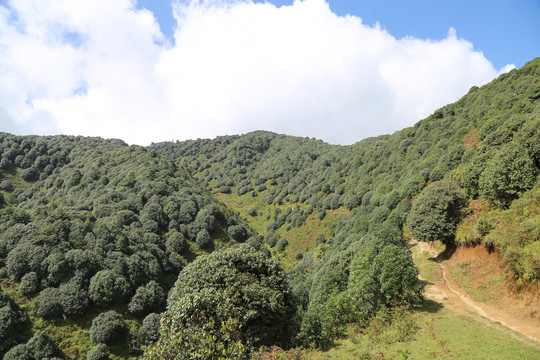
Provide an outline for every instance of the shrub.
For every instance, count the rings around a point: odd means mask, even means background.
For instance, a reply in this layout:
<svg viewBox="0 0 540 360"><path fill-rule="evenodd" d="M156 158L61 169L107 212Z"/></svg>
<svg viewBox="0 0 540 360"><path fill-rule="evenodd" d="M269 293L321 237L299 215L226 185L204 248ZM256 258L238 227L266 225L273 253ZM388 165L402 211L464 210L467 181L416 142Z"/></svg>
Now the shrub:
<svg viewBox="0 0 540 360"><path fill-rule="evenodd" d="M480 194L486 198L493 201L497 205L503 207L507 207L513 199L515 199L525 191L530 189L534 185L537 172L533 160L529 155L526 149L511 144L502 148L493 158L489 160L479 179L479 186Z"/></svg>
<svg viewBox="0 0 540 360"><path fill-rule="evenodd" d="M40 331L35 334L28 342L27 345L31 351L32 355L37 359L49 359L53 357L58 351L57 346L49 335L45 333Z"/></svg>
<svg viewBox="0 0 540 360"><path fill-rule="evenodd" d="M165 298L165 294L162 288L156 281L151 281L144 286L140 286L131 300L128 305L128 310L132 313L137 315L147 313L154 310L158 310L164 304Z"/></svg>
<svg viewBox="0 0 540 360"><path fill-rule="evenodd" d="M123 338L127 333L127 327L120 314L113 310L99 314L96 318L93 319L90 331L90 335L93 341L97 343L111 344Z"/></svg>
<svg viewBox="0 0 540 360"><path fill-rule="evenodd" d="M24 320L23 315L18 306L10 297L7 292L0 291L0 357L8 350L20 342L23 331Z"/></svg>
<svg viewBox="0 0 540 360"><path fill-rule="evenodd" d="M26 169L22 171L20 175L22 179L29 182L37 180L39 176L39 171L33 166L31 167Z"/></svg>
<svg viewBox="0 0 540 360"><path fill-rule="evenodd" d="M110 359L109 354L110 356L110 352L108 346L102 343L98 344L88 352L87 356L87 360L106 360Z"/></svg>
<svg viewBox="0 0 540 360"><path fill-rule="evenodd" d="M19 285L19 290L21 294L27 297L33 296L39 289L39 280L37 274L34 272L29 272L23 276Z"/></svg>
<svg viewBox="0 0 540 360"><path fill-rule="evenodd" d="M131 293L131 288L125 277L110 270L102 270L95 274L90 281L89 292L89 296L94 303L99 306L105 306L122 301Z"/></svg>
<svg viewBox="0 0 540 360"><path fill-rule="evenodd" d="M318 234L315 238L315 242L314 240L315 246L317 246L323 244L327 241L326 240L323 234Z"/></svg>
<svg viewBox="0 0 540 360"><path fill-rule="evenodd" d="M36 315L45 319L57 318L63 314L63 311L61 301L61 293L59 289L55 288L46 288L40 293L34 301L34 311Z"/></svg>
<svg viewBox="0 0 540 360"><path fill-rule="evenodd" d="M182 270L169 296L164 333L176 335L162 337L155 346L147 352L147 358L154 359L165 356L172 358L189 358L194 352L203 351L211 352L205 358L217 358L234 350L243 351L243 355L235 358L244 358L246 353L246 345L252 344L256 347L263 345L286 345L291 335L289 326L295 312L295 308L285 274L277 262L262 255L245 243L226 250L199 257Z"/></svg>
<svg viewBox="0 0 540 360"><path fill-rule="evenodd" d="M227 231L233 239L234 239L239 242L243 242L246 241L249 236L249 235L245 227L241 225L234 225L229 227Z"/></svg>
<svg viewBox="0 0 540 360"><path fill-rule="evenodd" d="M171 252L173 252L177 254L180 254L188 248L188 245L186 240L182 234L176 231L172 231L169 235L166 244L167 249Z"/></svg>
<svg viewBox="0 0 540 360"><path fill-rule="evenodd" d="M202 249L210 249L214 244L209 232L205 229L201 229L197 234L196 240L196 244Z"/></svg>
<svg viewBox="0 0 540 360"><path fill-rule="evenodd" d="M461 189L451 181L441 181L432 184L425 188L413 205L407 219L413 238L420 241L431 241L440 240L447 244L453 241L454 233L456 227L462 216L461 210L465 203L465 195Z"/></svg>
<svg viewBox="0 0 540 360"><path fill-rule="evenodd" d="M287 239L286 238L282 238L277 242L276 249L278 251L284 251L287 245L289 244Z"/></svg>
<svg viewBox="0 0 540 360"><path fill-rule="evenodd" d="M60 292L61 298L60 302L64 313L67 317L77 317L83 315L89 304L89 300L88 291L82 280L79 276L74 276L69 282L65 283L60 286Z"/></svg>
<svg viewBox="0 0 540 360"><path fill-rule="evenodd" d="M3 360L35 360L37 359L33 356L32 351L28 345L26 344L20 344L12 348L4 355Z"/></svg>
<svg viewBox="0 0 540 360"><path fill-rule="evenodd" d="M13 190L13 186L11 182L9 180L5 180L1 182L0 183L0 190L6 191L10 191Z"/></svg>
<svg viewBox="0 0 540 360"><path fill-rule="evenodd" d="M160 335L161 327L161 316L155 313L151 313L144 318L142 322L142 328L144 332L147 339L151 342L155 342L159 339Z"/></svg>

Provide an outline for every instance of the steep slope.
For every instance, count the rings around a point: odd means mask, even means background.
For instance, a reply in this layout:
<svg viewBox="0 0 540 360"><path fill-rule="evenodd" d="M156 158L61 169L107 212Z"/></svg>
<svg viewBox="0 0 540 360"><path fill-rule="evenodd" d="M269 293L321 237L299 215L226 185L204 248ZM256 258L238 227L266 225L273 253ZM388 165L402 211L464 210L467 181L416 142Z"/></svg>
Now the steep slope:
<svg viewBox="0 0 540 360"><path fill-rule="evenodd" d="M481 88L473 87L468 94L454 104L447 105L416 125L393 134L363 140L351 146L332 146L317 140L280 135L259 131L240 136L227 136L209 140L153 144L152 148L176 160L201 180L203 185L212 187L222 200L246 215L251 203L261 203L249 198L262 197L267 204L291 209L284 222L275 218L267 219L264 223L268 228L263 234L287 227L302 226L308 213L327 211L345 207L351 210L362 206L384 212L401 219L407 216L410 200L429 183L448 178L460 185L472 200L479 196L497 207L504 209L535 184L540 162L540 58L527 63L522 69L509 71ZM517 275L531 281L537 278L536 271L530 270L525 277L523 271L517 271ZM534 212L529 209L525 217L532 219L535 224ZM249 222L261 221L247 216ZM538 238L532 234L528 238L533 241Z"/></svg>
<svg viewBox="0 0 540 360"><path fill-rule="evenodd" d="M90 337L97 342L107 338L96 335L97 330L88 331L93 320L111 310L121 313L120 324L126 321L131 332L127 333L125 324L117 337L106 341L117 355L140 354L140 346L148 341L147 328L141 327L141 321L154 312L161 312L165 306L166 294L182 267L197 255L207 253L220 246L229 246L236 241L229 236L227 229L243 229L244 237L248 237L252 230L241 225L235 215L202 189L190 175L154 151L136 146L128 146L118 140L61 136L52 137L16 136L3 133L0 138L0 284L22 307L33 324L24 334L12 331L20 325L13 310L3 324L0 342L9 341L13 344L25 341L37 330L43 330L54 338L60 348L55 353L72 358L82 358L92 345ZM150 317L154 322L159 327L159 319ZM17 351L27 351L22 344ZM1 348L1 355L10 348Z"/></svg>
<svg viewBox="0 0 540 360"><path fill-rule="evenodd" d="M393 245L405 251L402 231L415 199L428 185L444 180L462 188L470 204L463 211L468 212L477 201L485 201L492 210L511 213L520 200L530 198L532 189L537 184L540 162L540 57L480 88L474 87L458 102L445 106L414 126L392 134L366 139L350 146L333 146L314 139L292 137L259 131L240 136L229 136L208 140L153 144L152 148L174 159L197 178L231 208L236 210L265 237L266 244L277 258L282 258L289 267L296 266L291 272L291 281L306 311L301 325L300 338L306 342L321 345L341 332L343 324L373 315L383 304L378 301L392 274L370 273L366 263L379 264L372 256ZM524 235L507 247L502 242L486 240L487 244L498 246L519 280L525 282L537 282L540 256L534 249L538 246L537 204L532 201L515 219L526 229ZM342 215L335 218L326 236L314 236L299 247L295 245L301 238L291 235L296 228L299 234L325 233L323 225L317 230L317 220L321 226L327 214L341 210ZM367 314L358 313L350 297L363 306L372 301L376 304ZM390 295L414 293L415 285L410 283ZM408 266L404 260L402 271L406 274ZM376 281L359 281L358 276ZM290 254L288 248L301 249ZM395 254L389 258L398 259L400 255ZM265 201L270 211L264 208Z"/></svg>

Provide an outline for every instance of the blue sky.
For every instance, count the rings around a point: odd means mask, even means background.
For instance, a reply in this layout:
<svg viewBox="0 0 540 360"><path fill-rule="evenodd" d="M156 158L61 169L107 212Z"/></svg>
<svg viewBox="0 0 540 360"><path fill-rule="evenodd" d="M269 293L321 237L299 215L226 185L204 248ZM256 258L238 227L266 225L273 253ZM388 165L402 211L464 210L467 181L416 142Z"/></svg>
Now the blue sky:
<svg viewBox="0 0 540 360"><path fill-rule="evenodd" d="M456 101L473 86L480 86L540 55L540 0L410 1L363 1L311 0L293 1L203 0L83 0L0 0L0 130L20 134L67 134L119 138L131 143L146 145L152 142L203 138L265 130L292 135L314 137L335 144L350 144L367 137L390 133L412 125L442 106Z"/></svg>
<svg viewBox="0 0 540 360"><path fill-rule="evenodd" d="M513 64L518 68L528 61L540 55L540 1L535 0L381 0L328 0L331 10L340 16L349 14L361 17L365 24L372 25L378 22L390 33L396 37L411 36L426 39L440 39L446 37L449 27L455 28L458 36L467 39L493 63L495 67L500 68L507 64ZM176 22L173 17L170 0L137 0L137 7L150 9L157 16L162 32L171 39ZM291 5L294 0L256 0L253 2L268 2L278 6Z"/></svg>

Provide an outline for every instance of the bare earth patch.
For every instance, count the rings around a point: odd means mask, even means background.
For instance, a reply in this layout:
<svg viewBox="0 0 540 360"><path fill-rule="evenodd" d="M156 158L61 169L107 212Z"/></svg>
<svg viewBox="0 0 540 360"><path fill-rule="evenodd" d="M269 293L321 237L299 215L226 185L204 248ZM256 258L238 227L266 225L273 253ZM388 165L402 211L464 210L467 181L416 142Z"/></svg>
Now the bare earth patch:
<svg viewBox="0 0 540 360"><path fill-rule="evenodd" d="M467 314L485 323L494 322L493 326L507 332L519 340L540 349L540 289L537 284L525 288L516 286L508 269L504 267L502 260L499 254L495 252L489 252L484 246L458 247L447 261L441 261L436 257L440 256L432 244L421 242L413 242L413 253L416 257L423 252L428 252L431 256L430 260L436 263L440 270L440 276L434 281L428 281L420 276L421 280L426 281L425 297L439 303L445 307L458 313ZM459 283L452 277L452 272L459 274ZM525 338L521 337L508 329L522 334ZM475 299L470 295L475 292ZM496 324L503 324L507 329ZM477 300L480 296L484 301Z"/></svg>

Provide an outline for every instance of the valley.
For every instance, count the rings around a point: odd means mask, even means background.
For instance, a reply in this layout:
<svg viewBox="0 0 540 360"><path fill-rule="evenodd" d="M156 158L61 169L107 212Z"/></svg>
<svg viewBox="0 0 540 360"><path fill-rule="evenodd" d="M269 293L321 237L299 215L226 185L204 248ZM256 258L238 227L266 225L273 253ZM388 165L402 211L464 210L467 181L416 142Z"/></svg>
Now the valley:
<svg viewBox="0 0 540 360"><path fill-rule="evenodd" d="M44 357L66 359L289 359L387 359L535 359L539 358L540 200L540 57L480 88L474 86L463 98L442 108L410 127L389 135L365 139L349 146L331 145L315 139L258 131L209 139L155 143L147 147L129 145L120 140L69 136L18 136L0 132L0 356L11 359Z"/></svg>

